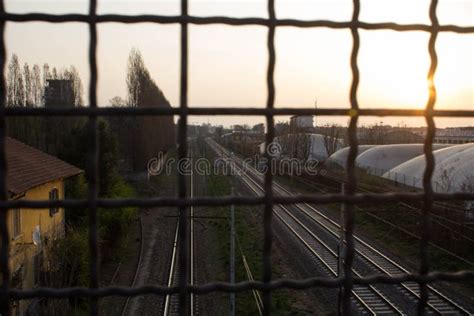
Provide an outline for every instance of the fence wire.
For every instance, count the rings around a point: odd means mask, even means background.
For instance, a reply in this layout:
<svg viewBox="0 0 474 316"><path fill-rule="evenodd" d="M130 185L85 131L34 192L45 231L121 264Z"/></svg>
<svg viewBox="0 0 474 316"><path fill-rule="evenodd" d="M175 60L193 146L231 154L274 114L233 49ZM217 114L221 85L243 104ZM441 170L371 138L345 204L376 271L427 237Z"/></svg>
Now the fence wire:
<svg viewBox="0 0 474 316"><path fill-rule="evenodd" d="M462 34L474 33L474 26L440 25L436 13L438 1L432 0L429 9L430 24L370 23L359 21L360 0L353 0L353 18L347 22L319 20L276 19L275 0L267 0L268 18L237 18L221 16L207 17L189 16L188 11L188 0L181 0L181 14L176 16L97 14L97 0L89 0L89 14L62 14L58 15L37 13L18 14L6 12L3 0L0 3L0 57L1 64L0 101L0 227L2 245L0 259L2 275L0 315L10 315L9 301L36 298L69 298L79 296L90 298L90 315L98 315L98 298L112 295L129 296L148 294L164 295L175 293L179 294L181 315L186 313L186 301L190 293L203 294L217 291L226 292L238 292L252 290L264 291L264 313L270 314L271 291L282 288L305 289L316 287L344 287L343 312L350 315L350 295L354 284L371 284L378 283L397 284L409 281L417 281L422 289L417 311L422 314L427 306L428 294L427 284L436 281L465 281L474 279L474 271L457 271L449 273L431 272L427 252L430 235L429 223L432 205L435 200L474 200L474 193L434 193L431 182L435 163L432 148L435 131L434 117L474 117L474 110L435 110L436 91L433 79L437 68L436 40L439 32L450 32ZM347 175L348 185L345 194L318 194L283 197L272 196L272 173L265 172L265 197L220 197L188 198L185 175L178 175L178 196L146 199L98 199L98 157L97 118L101 116L130 115L179 116L178 131L178 158L187 156L187 116L192 115L265 115L268 128L265 142L270 143L274 136L274 115L303 115L348 116L350 120L348 134L350 149L347 162ZM6 107L6 92L5 69L6 61L5 26L7 22L27 22L40 21L53 23L80 22L89 24L89 64L90 70L89 107L73 108L24 108ZM181 26L180 40L181 44L180 104L178 108L106 108L97 106L97 24L106 22L176 24ZM20 200L10 201L7 196L5 146L5 119L10 116L87 116L89 120L89 141L91 145L88 152L89 195L86 200L34 201ZM178 286L146 286L134 288L116 287L99 288L97 230L97 208L177 206L180 211L180 277ZM188 27L190 25L219 24L239 26L259 25L268 28L267 48L269 56L267 70L267 100L265 108L188 107ZM87 208L89 217L90 287L54 288L39 288L24 290L10 288L9 251L9 240L6 219L8 209L19 207L38 208L52 207ZM274 74L276 55L274 40L276 27L284 27L346 29L351 31L353 41L350 63L352 74L349 109L332 108L322 109L294 108L274 108L275 91ZM187 206L222 206L231 204L242 205L264 205L264 233L263 280L259 282L245 282L234 284L218 282L190 286L187 282L188 261L187 254ZM345 236L347 243L347 256L345 261L343 278L328 278L314 277L301 280L283 279L272 279L271 255L272 247L272 217L274 204L303 203L346 203ZM431 63L428 74L429 99L424 110L400 109L360 109L357 98L359 75L357 59L360 45L359 29L368 30L421 31L430 33L428 48ZM424 116L427 123L427 133L424 144L424 154L427 162L423 180L423 193L394 193L364 194L356 193L357 186L355 160L357 153L357 121L360 116ZM420 264L418 273L393 276L381 275L358 277L351 272L354 255L354 204L365 202L387 202L392 201L423 201L422 220L422 238L420 244Z"/></svg>

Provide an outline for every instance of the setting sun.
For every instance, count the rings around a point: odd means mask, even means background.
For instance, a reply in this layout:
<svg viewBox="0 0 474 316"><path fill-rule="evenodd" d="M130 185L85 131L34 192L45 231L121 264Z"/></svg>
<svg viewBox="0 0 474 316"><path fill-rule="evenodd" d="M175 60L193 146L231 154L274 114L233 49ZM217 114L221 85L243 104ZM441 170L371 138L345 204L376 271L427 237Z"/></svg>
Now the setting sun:
<svg viewBox="0 0 474 316"><path fill-rule="evenodd" d="M474 315L474 223L474 0L0 0L0 177L0 275L0 315L230 315Z"/></svg>

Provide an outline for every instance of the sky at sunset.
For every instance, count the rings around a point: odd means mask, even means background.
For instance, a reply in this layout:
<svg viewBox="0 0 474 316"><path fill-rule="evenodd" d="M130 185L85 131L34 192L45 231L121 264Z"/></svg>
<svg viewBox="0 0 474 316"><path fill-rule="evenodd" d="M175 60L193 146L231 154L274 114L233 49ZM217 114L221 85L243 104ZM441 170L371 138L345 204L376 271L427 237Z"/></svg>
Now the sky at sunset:
<svg viewBox="0 0 474 316"><path fill-rule="evenodd" d="M220 25L191 26L189 33L189 106L264 107L266 103L267 31L266 27L250 26L233 27ZM351 79L349 60L352 47L352 38L349 30L335 30L323 28L302 29L285 27L276 30L277 63L275 71L276 107L313 107L316 99L320 108L329 107L347 108L349 104L349 90ZM361 78L358 94L360 107L424 108L428 95L426 76L429 65L428 44L429 32L360 31L361 44L358 60ZM179 106L179 25L172 25L107 23L98 25L99 103L104 107L113 96L126 97L126 66L128 54L132 46L140 49L150 73L173 106ZM59 68L74 64L80 72L86 92L89 80L88 59L88 25L76 23L51 24L32 22L28 23L8 23L6 34L8 54L16 53L21 61L41 65L46 62ZM437 42L439 63L435 81L438 92L437 109L474 109L474 34L462 35L451 33L440 33ZM368 22L430 23L428 12L430 0L361 0L360 20ZM276 0L277 18L351 20L352 0L328 1ZM266 1L222 1L190 1L190 14L200 16L223 15L238 17L267 17ZM179 1L137 1L99 0L99 13L179 15ZM88 7L87 1L66 1L6 0L6 10L12 12L87 13ZM437 12L440 24L474 25L474 0L440 0ZM213 117L209 122L227 125L244 122L251 124L263 121L264 117ZM424 118L382 118L385 123L393 124L424 125ZM436 119L439 126L474 125L472 118ZM345 123L347 118L318 118L318 123L332 122ZM191 117L190 122L208 122L208 117ZM382 120L379 118L368 118L360 122L367 124Z"/></svg>

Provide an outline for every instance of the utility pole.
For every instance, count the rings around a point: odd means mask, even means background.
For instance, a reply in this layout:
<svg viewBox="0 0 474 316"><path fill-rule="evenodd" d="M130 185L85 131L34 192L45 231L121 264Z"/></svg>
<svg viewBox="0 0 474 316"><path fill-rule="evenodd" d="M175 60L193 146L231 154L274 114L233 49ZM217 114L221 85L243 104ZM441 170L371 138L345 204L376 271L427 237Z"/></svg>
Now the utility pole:
<svg viewBox="0 0 474 316"><path fill-rule="evenodd" d="M233 284L235 283L235 215L234 204L232 204L230 208L230 283ZM230 297L229 316L235 316L235 292L230 292ZM234 196L234 189L232 186L231 191L231 196Z"/></svg>
<svg viewBox="0 0 474 316"><path fill-rule="evenodd" d="M343 269L344 243L344 222L345 204L343 203L341 204L340 215L340 238L338 246L338 256L337 275L339 278L342 274ZM342 315L342 297L343 293L342 290L342 286L339 287L338 300L338 315ZM343 181L341 184L341 193L344 194L345 192L345 186Z"/></svg>

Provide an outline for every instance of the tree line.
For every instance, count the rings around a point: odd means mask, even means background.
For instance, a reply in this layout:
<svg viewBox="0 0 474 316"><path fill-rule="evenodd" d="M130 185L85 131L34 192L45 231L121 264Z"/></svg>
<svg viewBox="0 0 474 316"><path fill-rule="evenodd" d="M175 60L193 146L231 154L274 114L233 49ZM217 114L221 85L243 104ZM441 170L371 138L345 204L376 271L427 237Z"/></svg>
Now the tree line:
<svg viewBox="0 0 474 316"><path fill-rule="evenodd" d="M133 188L125 181L123 174L126 170L122 162L125 161L132 171L146 171L147 161L158 155L159 151L169 150L174 144L174 125L172 116L162 117L124 116L116 117L98 118L97 131L99 143L99 198L129 198L135 195ZM84 117L57 117L29 116L14 117L10 116L7 120L7 135L59 158L87 171L86 156L90 145L88 141L88 119ZM41 67L36 64L32 67L27 63L21 64L17 55L13 54L8 66L7 81L7 106L24 107L46 107L45 90L50 79L72 80L74 93L74 106L83 106L83 93L82 82L77 69L73 66L59 70L46 64ZM54 244L55 250L45 260L56 265L60 262L63 267L62 273L48 276L45 285L61 287L66 286L87 286L89 254L87 246L88 223L86 209L66 210L67 235L65 239ZM126 81L127 85L126 98L117 97L112 99L110 106L147 107L172 107L146 68L142 55L137 49L132 49L128 60ZM110 260L122 245L121 232L125 232L136 212L136 208L98 209L100 260ZM66 198L87 199L87 181L87 174L69 179L66 183ZM53 300L45 303L44 309L66 311L70 308L66 301L58 307Z"/></svg>
<svg viewBox="0 0 474 316"><path fill-rule="evenodd" d="M158 153L167 151L175 145L175 125L173 120L173 116L124 116L110 117L109 121L111 128L117 136L119 141L119 149L122 159L122 169L130 171L146 172L148 161L152 158L157 157ZM146 66L142 55L139 50L134 48L130 52L127 65L127 74L126 78L127 88L127 95L125 99L118 96L114 97L109 101L109 105L115 107L143 107L172 108L164 94L155 82Z"/></svg>
<svg viewBox="0 0 474 316"><path fill-rule="evenodd" d="M51 67L48 63L44 63L41 68L37 63L31 67L26 61L22 66L17 55L13 54L8 65L7 76L6 80L7 86L6 107L43 107L46 105L45 92L49 80L70 80L72 87L72 100L74 100L74 106L83 106L83 90L82 81L78 71L74 65L59 70L55 67ZM60 156L68 141L67 136L80 120L76 118L31 116L24 116L22 117L8 117L6 121L7 125L7 135L48 153L56 156Z"/></svg>
<svg viewBox="0 0 474 316"><path fill-rule="evenodd" d="M21 66L18 56L14 53L8 65L7 80L7 97L6 106L33 107L45 106L44 92L49 80L71 80L73 85L74 106L83 106L83 85L79 73L74 65L59 70L55 67L50 67L48 63L44 63L42 67L35 63L32 67L26 62Z"/></svg>

